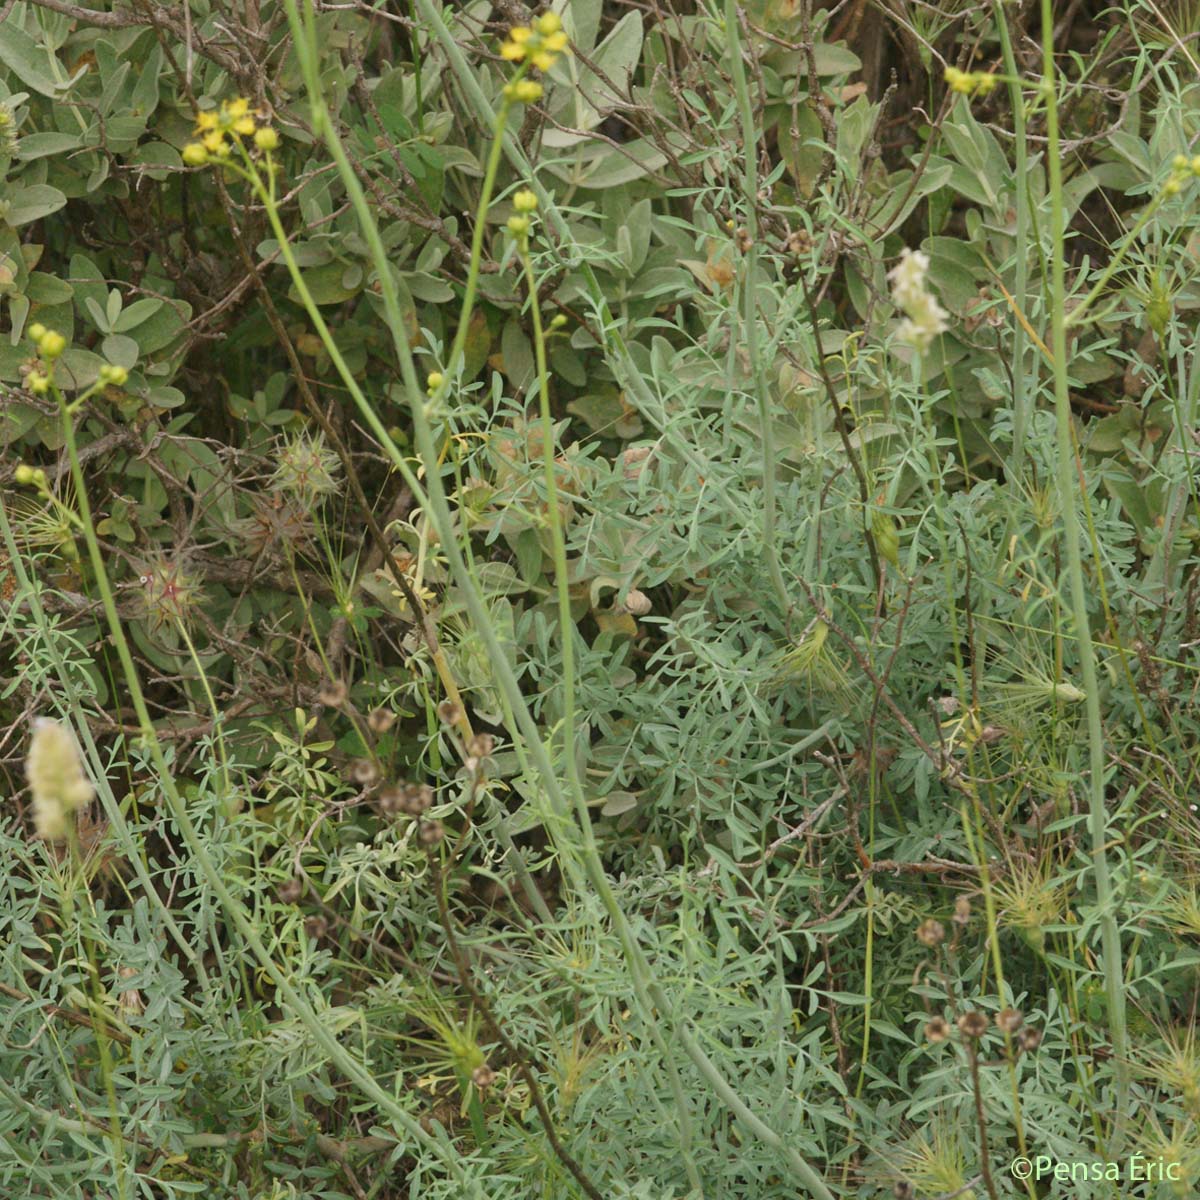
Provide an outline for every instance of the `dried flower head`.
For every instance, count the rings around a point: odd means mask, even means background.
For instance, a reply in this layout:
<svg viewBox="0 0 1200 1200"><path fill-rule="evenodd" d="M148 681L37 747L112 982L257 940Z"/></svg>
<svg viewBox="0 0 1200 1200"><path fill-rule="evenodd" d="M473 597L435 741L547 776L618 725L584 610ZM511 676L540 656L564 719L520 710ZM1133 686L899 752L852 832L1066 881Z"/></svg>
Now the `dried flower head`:
<svg viewBox="0 0 1200 1200"><path fill-rule="evenodd" d="M485 1062L474 1069L471 1078L473 1085L480 1091L485 1091L495 1083L497 1073Z"/></svg>
<svg viewBox="0 0 1200 1200"><path fill-rule="evenodd" d="M323 915L317 914L307 918L304 923L304 927L307 934L313 939L318 940L324 937L328 931L328 921Z"/></svg>
<svg viewBox="0 0 1200 1200"><path fill-rule="evenodd" d="M478 758L485 758L490 756L494 749L494 736L485 732L474 734L467 743L467 751L470 756Z"/></svg>
<svg viewBox="0 0 1200 1200"><path fill-rule="evenodd" d="M132 987L121 988L119 985L116 991L117 1006L124 1016L136 1016L142 1014L145 1010L145 1004L139 989ZM120 980L125 981L135 977L138 973L137 969L129 966L120 966L117 973Z"/></svg>
<svg viewBox="0 0 1200 1200"><path fill-rule="evenodd" d="M902 252L900 262L888 275L893 284L892 300L906 314L897 331L897 336L919 352L926 352L936 336L948 329L948 314L941 308L936 299L926 288L926 278L929 267L928 255L905 248Z"/></svg>
<svg viewBox="0 0 1200 1200"><path fill-rule="evenodd" d="M326 679L321 685L318 691L318 699L321 704L333 708L339 708L346 703L349 693L348 687L343 680Z"/></svg>
<svg viewBox="0 0 1200 1200"><path fill-rule="evenodd" d="M147 563L139 576L143 613L152 630L156 631L165 626L190 625L195 608L204 598L194 579L187 571L182 558L159 555Z"/></svg>
<svg viewBox="0 0 1200 1200"><path fill-rule="evenodd" d="M421 821L418 831L418 838L422 845L428 848L433 848L444 839L445 833L444 827L440 821Z"/></svg>
<svg viewBox="0 0 1200 1200"><path fill-rule="evenodd" d="M380 771L377 765L368 758L356 758L349 764L348 772L351 780L363 788L369 788L375 786L380 781Z"/></svg>
<svg viewBox="0 0 1200 1200"><path fill-rule="evenodd" d="M917 939L924 945L931 948L939 945L945 940L945 930L943 925L935 919L929 918L922 922L916 932Z"/></svg>
<svg viewBox="0 0 1200 1200"><path fill-rule="evenodd" d="M68 834L70 818L93 799L94 791L84 772L79 748L72 733L55 719L39 718L34 721L34 729L25 766L31 794L34 826L38 836L50 841L60 840Z"/></svg>
<svg viewBox="0 0 1200 1200"><path fill-rule="evenodd" d="M980 1038L988 1031L989 1023L986 1016L981 1012L974 1010L960 1016L957 1021L958 1028L965 1037L972 1039Z"/></svg>
<svg viewBox="0 0 1200 1200"><path fill-rule="evenodd" d="M956 924L962 926L967 925L971 919L972 909L969 898L964 895L959 895L955 901L953 920Z"/></svg>
<svg viewBox="0 0 1200 1200"><path fill-rule="evenodd" d="M281 884L276 892L280 902L287 905L292 905L299 901L303 893L303 881L300 877L296 876Z"/></svg>
<svg viewBox="0 0 1200 1200"><path fill-rule="evenodd" d="M936 1016L927 1022L924 1028L924 1032L927 1040L935 1044L946 1040L950 1035L950 1027L947 1021L941 1016Z"/></svg>
<svg viewBox="0 0 1200 1200"><path fill-rule="evenodd" d="M454 700L447 699L440 702L437 708L437 713L440 721L444 724L450 726L455 725L462 719L463 713L462 707Z"/></svg>
<svg viewBox="0 0 1200 1200"><path fill-rule="evenodd" d="M405 789L402 785L397 784L383 787L377 794L376 801L380 813L385 816L394 816L407 810L407 805Z"/></svg>
<svg viewBox="0 0 1200 1200"><path fill-rule="evenodd" d="M995 1025L1003 1032L1010 1034L1015 1033L1021 1026L1024 1020L1022 1012L1014 1008L1005 1008L995 1015Z"/></svg>
<svg viewBox="0 0 1200 1200"><path fill-rule="evenodd" d="M367 719L370 730L377 735L381 735L389 731L396 722L396 714L388 708L378 707L370 711Z"/></svg>
<svg viewBox="0 0 1200 1200"><path fill-rule="evenodd" d="M1033 1052L1040 1046L1042 1038L1042 1032L1027 1026L1020 1030L1017 1038L1020 1049L1026 1052Z"/></svg>
<svg viewBox="0 0 1200 1200"><path fill-rule="evenodd" d="M434 803L434 790L429 784L407 784L404 789L404 809L411 816L422 816Z"/></svg>
<svg viewBox="0 0 1200 1200"><path fill-rule="evenodd" d="M313 504L325 496L337 491L340 485L337 455L326 447L323 433L303 431L288 438L278 450L278 462L269 484L272 491L292 494L305 504Z"/></svg>

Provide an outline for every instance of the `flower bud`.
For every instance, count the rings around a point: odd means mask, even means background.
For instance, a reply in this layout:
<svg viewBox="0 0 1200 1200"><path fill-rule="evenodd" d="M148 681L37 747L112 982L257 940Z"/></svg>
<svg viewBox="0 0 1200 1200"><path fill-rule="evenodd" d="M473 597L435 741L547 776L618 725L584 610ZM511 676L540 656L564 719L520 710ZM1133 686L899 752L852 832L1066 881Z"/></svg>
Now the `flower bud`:
<svg viewBox="0 0 1200 1200"><path fill-rule="evenodd" d="M255 144L260 151L269 152L276 150L279 144L279 134L273 129L268 127L258 128L254 135Z"/></svg>

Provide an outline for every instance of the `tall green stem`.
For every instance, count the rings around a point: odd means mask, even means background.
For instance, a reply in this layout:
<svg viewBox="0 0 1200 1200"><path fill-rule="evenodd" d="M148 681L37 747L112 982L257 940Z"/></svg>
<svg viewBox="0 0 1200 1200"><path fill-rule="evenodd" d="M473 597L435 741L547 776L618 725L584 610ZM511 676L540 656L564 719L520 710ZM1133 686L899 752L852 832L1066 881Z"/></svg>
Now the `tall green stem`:
<svg viewBox="0 0 1200 1200"><path fill-rule="evenodd" d="M791 601L779 563L775 539L776 499L776 452L770 397L764 367L758 352L757 298L755 294L758 258L757 204L758 200L757 131L742 55L738 7L734 0L725 0L725 24L731 64L731 72L741 125L744 172L746 248L742 281L743 318L745 345L758 406L763 462L762 502L762 528L763 552L770 577L785 617L791 606Z"/></svg>
<svg viewBox="0 0 1200 1200"><path fill-rule="evenodd" d="M1057 422L1058 483L1072 597L1073 617L1086 705L1089 752L1089 815L1093 868L1100 918L1103 971L1117 1087L1116 1113L1123 1113L1128 1080L1128 1060L1121 943L1106 852L1105 769L1104 733L1082 562L1082 550L1077 506L1080 483L1072 436L1067 365L1065 294L1065 226L1054 54L1052 0L1041 0L1047 131L1047 164L1051 203L1051 306L1053 370Z"/></svg>

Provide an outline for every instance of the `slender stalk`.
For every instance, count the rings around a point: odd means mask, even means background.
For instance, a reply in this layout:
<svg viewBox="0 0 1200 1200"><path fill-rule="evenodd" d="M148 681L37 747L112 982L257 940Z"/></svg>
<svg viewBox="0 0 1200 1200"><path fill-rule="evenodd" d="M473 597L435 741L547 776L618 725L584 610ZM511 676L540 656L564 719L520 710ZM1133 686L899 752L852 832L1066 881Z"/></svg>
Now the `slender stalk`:
<svg viewBox="0 0 1200 1200"><path fill-rule="evenodd" d="M1053 0L1041 0L1047 131L1047 163L1051 205L1051 303L1053 370L1057 424L1058 482L1072 598L1073 618L1086 704L1089 757L1089 821L1092 844L1092 859L1100 918L1103 970L1117 1090L1116 1112L1120 1121L1128 1085L1128 1055L1121 944L1106 852L1105 747L1094 651L1089 622L1077 504L1080 484L1072 439L1066 345L1065 280L1065 225L1053 40ZM1104 282L1103 277L1088 300Z"/></svg>
<svg viewBox="0 0 1200 1200"><path fill-rule="evenodd" d="M1014 291L1018 309L1024 312L1027 300L1028 250L1028 153L1026 144L1024 102L1021 83L1012 46L1003 0L993 0L994 15L1007 78L1013 124L1015 155L1016 206ZM1027 333L1019 319L1013 327L1011 361L1012 367L1014 416L1013 444L1009 470L1009 477L1015 481L1020 479L1034 391L1033 382L1026 379Z"/></svg>
<svg viewBox="0 0 1200 1200"><path fill-rule="evenodd" d="M762 495L762 529L763 551L770 577L785 616L791 608L791 601L779 563L775 539L776 497L776 451L770 397L763 365L758 352L757 298L755 292L758 260L757 227L758 182L757 159L757 132L742 55L738 7L734 0L725 0L725 21L731 64L731 73L740 116L743 146L745 209L745 229L749 244L744 255L744 271L742 279L743 319L745 345L758 406L763 470Z"/></svg>

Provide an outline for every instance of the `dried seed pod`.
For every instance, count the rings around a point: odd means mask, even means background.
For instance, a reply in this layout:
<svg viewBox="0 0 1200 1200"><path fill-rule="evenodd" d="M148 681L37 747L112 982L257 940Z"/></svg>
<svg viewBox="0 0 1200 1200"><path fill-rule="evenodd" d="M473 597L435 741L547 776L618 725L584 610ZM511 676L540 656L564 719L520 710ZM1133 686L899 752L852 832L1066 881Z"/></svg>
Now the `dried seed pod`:
<svg viewBox="0 0 1200 1200"><path fill-rule="evenodd" d="M484 1063L473 1070L471 1078L474 1085L480 1092L485 1091L493 1085L496 1079L496 1073L488 1064Z"/></svg>
<svg viewBox="0 0 1200 1200"><path fill-rule="evenodd" d="M422 816L434 803L434 790L427 784L407 784L404 790L404 807L406 812L413 816Z"/></svg>
<svg viewBox="0 0 1200 1200"><path fill-rule="evenodd" d="M375 763L368 759L359 758L352 761L349 767L349 775L353 782L364 788L374 787L380 780L380 772Z"/></svg>
<svg viewBox="0 0 1200 1200"><path fill-rule="evenodd" d="M333 708L339 708L346 703L349 693L348 687L343 681L326 679L321 685L318 691L318 699L321 704Z"/></svg>
<svg viewBox="0 0 1200 1200"><path fill-rule="evenodd" d="M319 940L325 936L328 930L328 921L322 914L317 914L307 918L304 923L304 927L307 934L315 940Z"/></svg>
<svg viewBox="0 0 1200 1200"><path fill-rule="evenodd" d="M1020 1049L1026 1052L1032 1052L1037 1050L1040 1045L1042 1038L1041 1032L1030 1027L1023 1027L1019 1032L1017 1038Z"/></svg>
<svg viewBox="0 0 1200 1200"><path fill-rule="evenodd" d="M440 721L447 726L457 725L463 717L463 710L458 703L449 699L440 702L436 709Z"/></svg>
<svg viewBox="0 0 1200 1200"><path fill-rule="evenodd" d="M467 751L469 755L478 758L487 758L493 753L495 741L492 735L486 732L473 735L467 743Z"/></svg>
<svg viewBox="0 0 1200 1200"><path fill-rule="evenodd" d="M954 922L962 927L968 924L971 918L972 910L971 904L969 898L964 895L959 895L955 901L955 909L953 917Z"/></svg>
<svg viewBox="0 0 1200 1200"><path fill-rule="evenodd" d="M972 1039L981 1038L986 1032L989 1026L989 1022L984 1014L978 1011L971 1011L959 1017L957 1021L958 1028L965 1037Z"/></svg>
<svg viewBox="0 0 1200 1200"><path fill-rule="evenodd" d="M378 793L376 800L379 812L385 816L394 816L406 810L406 798L404 785L396 784L383 787Z"/></svg>
<svg viewBox="0 0 1200 1200"><path fill-rule="evenodd" d="M945 930L943 925L935 919L929 918L922 922L916 932L917 939L924 945L931 948L939 945L945 940Z"/></svg>
<svg viewBox="0 0 1200 1200"><path fill-rule="evenodd" d="M938 1043L946 1040L950 1035L950 1027L947 1021L941 1016L936 1016L926 1023L924 1030L927 1040L932 1043Z"/></svg>
<svg viewBox="0 0 1200 1200"><path fill-rule="evenodd" d="M634 616L640 616L648 614L652 608L652 604L648 596L638 589L631 589L627 594L625 601L625 609Z"/></svg>
<svg viewBox="0 0 1200 1200"><path fill-rule="evenodd" d="M397 718L395 713L388 708L378 707L371 710L367 719L368 726L374 734L381 735L389 731L395 723Z"/></svg>
<svg viewBox="0 0 1200 1200"><path fill-rule="evenodd" d="M445 829L440 821L434 820L420 822L418 833L419 842L427 848L431 848L439 844L445 838Z"/></svg>
<svg viewBox="0 0 1200 1200"><path fill-rule="evenodd" d="M1023 1024L1023 1015L1021 1011L1013 1008L1005 1008L995 1015L995 1025L1003 1032L1010 1034L1017 1032Z"/></svg>
<svg viewBox="0 0 1200 1200"><path fill-rule="evenodd" d="M281 884L277 890L277 897L281 903L289 905L297 903L303 895L304 885L301 877L296 876Z"/></svg>

